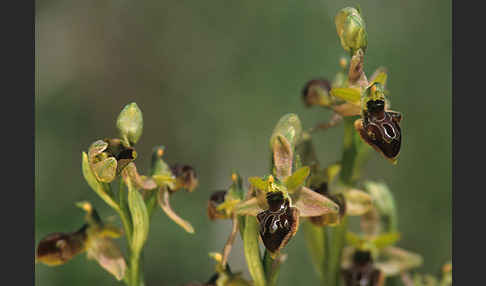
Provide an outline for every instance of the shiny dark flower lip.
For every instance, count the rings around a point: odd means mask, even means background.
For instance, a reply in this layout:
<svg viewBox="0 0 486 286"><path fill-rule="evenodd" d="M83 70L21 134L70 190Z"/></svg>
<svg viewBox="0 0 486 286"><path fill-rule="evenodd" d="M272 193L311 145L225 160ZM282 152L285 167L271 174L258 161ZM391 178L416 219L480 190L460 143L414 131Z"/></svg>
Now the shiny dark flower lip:
<svg viewBox="0 0 486 286"><path fill-rule="evenodd" d="M401 129L399 124L402 117L400 113L392 111L385 111L385 104L383 100L371 100L367 102L367 109L364 113L363 119L359 119L355 121L355 128L363 140L388 159L395 163L399 155L401 147Z"/></svg>
<svg viewBox="0 0 486 286"><path fill-rule="evenodd" d="M36 252L36 259L46 264L51 266L63 264L70 260L78 254L84 251L85 247L86 234L85 232L88 225L84 225L80 230L72 233L62 233L60 232L52 233L43 238L39 243Z"/></svg>
<svg viewBox="0 0 486 286"><path fill-rule="evenodd" d="M276 253L289 242L290 238L294 236L297 230L299 221L299 212L297 208L291 207L288 199L284 199L282 192L272 192L267 194L267 200L269 207L268 209L258 214L257 218L260 225L260 235L265 246L271 253Z"/></svg>

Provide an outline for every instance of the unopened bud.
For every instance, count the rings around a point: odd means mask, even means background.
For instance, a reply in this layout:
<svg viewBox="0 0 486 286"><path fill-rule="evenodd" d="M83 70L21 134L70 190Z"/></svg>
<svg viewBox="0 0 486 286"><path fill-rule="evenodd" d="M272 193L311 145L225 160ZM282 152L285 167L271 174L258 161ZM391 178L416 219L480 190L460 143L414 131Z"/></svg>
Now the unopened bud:
<svg viewBox="0 0 486 286"><path fill-rule="evenodd" d="M139 108L137 104L133 102L125 106L119 115L117 121L117 128L118 128L122 138L128 141L128 143L132 145L136 143L139 139L142 134L143 128L143 119L142 112Z"/></svg>
<svg viewBox="0 0 486 286"><path fill-rule="evenodd" d="M335 18L336 29L342 46L346 51L353 53L359 49L366 50L367 44L367 35L366 30L365 23L358 10L354 8L350 7L346 7L339 11Z"/></svg>

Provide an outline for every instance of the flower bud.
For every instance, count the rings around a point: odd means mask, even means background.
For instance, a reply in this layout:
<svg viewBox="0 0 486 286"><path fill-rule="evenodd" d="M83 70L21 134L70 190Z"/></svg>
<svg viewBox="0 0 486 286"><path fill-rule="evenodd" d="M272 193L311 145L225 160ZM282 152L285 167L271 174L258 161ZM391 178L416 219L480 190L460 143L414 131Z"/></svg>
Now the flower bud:
<svg viewBox="0 0 486 286"><path fill-rule="evenodd" d="M134 102L125 106L119 115L117 119L117 127L120 133L121 137L125 140L131 145L136 144L142 134L143 128L143 119L142 112L139 108L137 104Z"/></svg>
<svg viewBox="0 0 486 286"><path fill-rule="evenodd" d="M64 264L78 254L85 250L86 233L87 225L84 225L79 231L72 233L53 233L48 235L39 242L36 253L36 260L50 266L54 266Z"/></svg>
<svg viewBox="0 0 486 286"><path fill-rule="evenodd" d="M331 86L329 81L325 79L315 79L306 83L302 91L303 100L306 106L309 107L316 105L321 106L330 106L333 101L329 93L331 89Z"/></svg>
<svg viewBox="0 0 486 286"><path fill-rule="evenodd" d="M367 35L366 30L365 23L358 10L354 8L350 7L346 7L339 11L335 18L336 29L342 46L346 51L350 51L352 54L359 49L366 50L367 44Z"/></svg>
<svg viewBox="0 0 486 286"><path fill-rule="evenodd" d="M217 210L217 207L223 203L224 203L226 194L227 193L226 189L221 191L217 191L212 194L208 202L207 212L210 219L211 220L220 219L224 219L228 218L228 217L224 211Z"/></svg>
<svg viewBox="0 0 486 286"><path fill-rule="evenodd" d="M288 199L284 199L283 192L269 192L266 197L269 208L257 215L257 219L260 225L260 235L265 246L270 253L275 253L285 246L288 242L295 234L298 228L299 220L299 212L297 208L291 207Z"/></svg>
<svg viewBox="0 0 486 286"><path fill-rule="evenodd" d="M183 165L175 164L177 165L171 166L171 170L173 174L176 178L175 187L170 191L175 191L181 188L183 188L190 192L191 192L197 187L198 183L198 181L197 176L195 171L191 166L187 165Z"/></svg>

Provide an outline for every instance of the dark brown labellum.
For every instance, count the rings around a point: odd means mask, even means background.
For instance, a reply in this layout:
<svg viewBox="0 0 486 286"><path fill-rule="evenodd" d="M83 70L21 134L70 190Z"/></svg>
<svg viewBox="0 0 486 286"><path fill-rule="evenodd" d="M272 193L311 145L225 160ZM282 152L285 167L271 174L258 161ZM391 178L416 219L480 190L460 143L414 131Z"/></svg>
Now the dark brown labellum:
<svg viewBox="0 0 486 286"><path fill-rule="evenodd" d="M184 188L190 192L196 187L198 183L197 176L195 170L191 166L187 165L181 165L177 164L173 166L171 166L171 170L174 175L175 176L177 181L175 190L179 189L180 188Z"/></svg>
<svg viewBox="0 0 486 286"><path fill-rule="evenodd" d="M225 213L217 210L217 208L220 204L224 202L225 196L227 191L225 190L221 190L223 191L217 191L213 193L210 197L208 204L207 210L208 216L211 220L219 219L223 219L227 217L226 216Z"/></svg>
<svg viewBox="0 0 486 286"><path fill-rule="evenodd" d="M362 139L387 158L394 161L399 155L401 144L401 130L399 124L401 120L401 114L396 112L386 111L384 109L385 104L383 100L377 100L375 101L371 100L367 102L367 110L364 115L364 118L355 122L355 127L358 131Z"/></svg>
<svg viewBox="0 0 486 286"><path fill-rule="evenodd" d="M258 214L257 218L260 225L260 235L265 246L271 253L277 252L287 244L290 239L297 231L299 220L299 213L298 209L290 206L289 201L283 198L283 194L280 192L271 192L267 194L267 200L269 207L268 209Z"/></svg>
<svg viewBox="0 0 486 286"><path fill-rule="evenodd" d="M86 237L85 231L87 226L83 226L79 231L72 233L53 233L48 235L39 242L36 253L37 260L51 266L63 264L71 259L76 255L84 251L84 244Z"/></svg>
<svg viewBox="0 0 486 286"><path fill-rule="evenodd" d="M315 105L319 105L320 101L321 101L320 96L316 91L314 87L320 88L328 94L329 94L330 90L331 90L331 86L330 82L326 79L315 79L306 83L302 91L303 100L307 107L309 107Z"/></svg>
<svg viewBox="0 0 486 286"><path fill-rule="evenodd" d="M108 147L106 151L108 155L114 157L117 161L117 173L119 173L131 162L135 160L137 155L134 147L126 146L121 139L113 138L115 139L104 139L104 141L108 143Z"/></svg>
<svg viewBox="0 0 486 286"><path fill-rule="evenodd" d="M381 286L384 282L384 278L382 273L378 269L374 267L370 252L366 251L361 251L357 250L353 256L353 263L351 267L347 269L343 270L343 275L346 286Z"/></svg>

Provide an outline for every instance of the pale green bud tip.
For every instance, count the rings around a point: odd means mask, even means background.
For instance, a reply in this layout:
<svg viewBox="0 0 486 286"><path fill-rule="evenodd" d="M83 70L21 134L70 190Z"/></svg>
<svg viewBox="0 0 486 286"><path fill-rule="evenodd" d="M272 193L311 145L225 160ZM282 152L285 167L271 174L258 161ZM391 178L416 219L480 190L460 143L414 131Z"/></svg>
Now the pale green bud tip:
<svg viewBox="0 0 486 286"><path fill-rule="evenodd" d="M357 50L361 48L365 52L367 45L367 36L365 23L358 10L351 7L347 7L340 10L337 14L335 18L336 29L342 46L346 51L350 51L352 53Z"/></svg>
<svg viewBox="0 0 486 286"><path fill-rule="evenodd" d="M139 139L142 134L143 128L143 119L142 112L136 103L133 102L125 106L119 115L117 121L117 128L118 128L122 138L129 141L130 144L135 144Z"/></svg>
<svg viewBox="0 0 486 286"><path fill-rule="evenodd" d="M293 148L300 141L302 134L302 126L301 122L299 118L296 114L290 113L280 118L279 122L278 122L273 131L272 135L270 139L270 148L273 149L274 145L274 141L280 136L284 137Z"/></svg>

